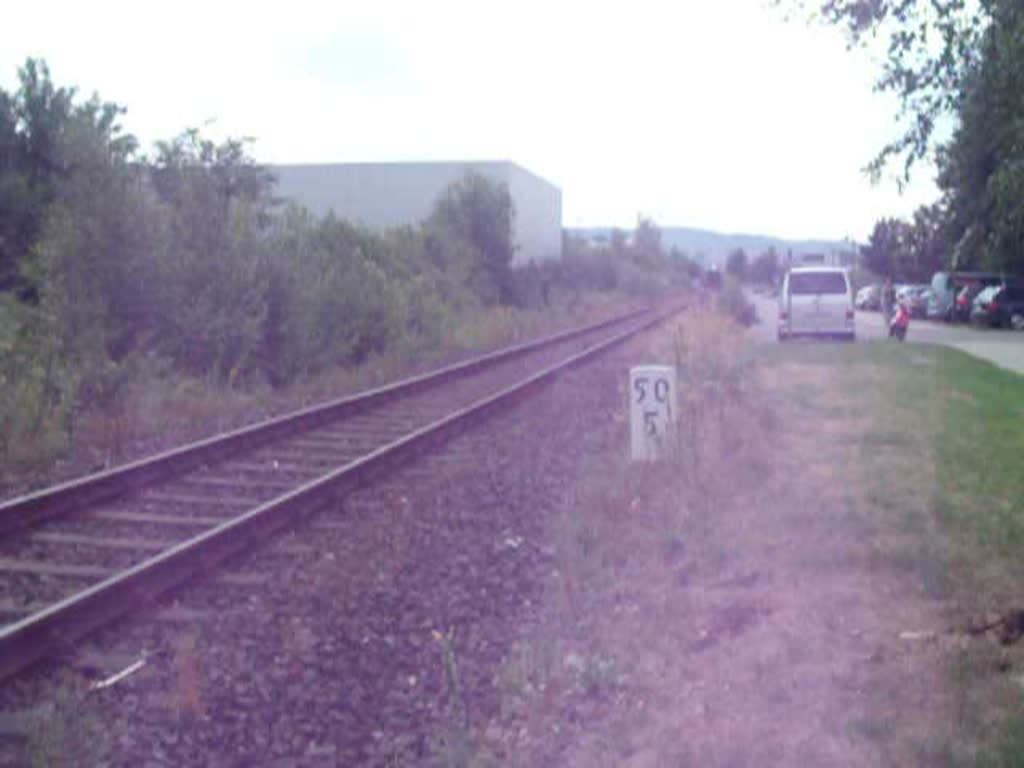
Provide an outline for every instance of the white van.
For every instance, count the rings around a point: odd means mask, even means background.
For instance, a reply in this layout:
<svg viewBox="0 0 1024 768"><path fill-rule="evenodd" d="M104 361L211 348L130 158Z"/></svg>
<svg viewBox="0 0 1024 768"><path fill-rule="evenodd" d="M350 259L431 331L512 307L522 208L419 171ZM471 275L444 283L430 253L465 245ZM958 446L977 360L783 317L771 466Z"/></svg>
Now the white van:
<svg viewBox="0 0 1024 768"><path fill-rule="evenodd" d="M841 268L821 267L801 267L791 269L785 276L779 298L778 340L782 341L797 336L807 335L840 337L852 341L855 337L855 315L851 285L847 271Z"/></svg>

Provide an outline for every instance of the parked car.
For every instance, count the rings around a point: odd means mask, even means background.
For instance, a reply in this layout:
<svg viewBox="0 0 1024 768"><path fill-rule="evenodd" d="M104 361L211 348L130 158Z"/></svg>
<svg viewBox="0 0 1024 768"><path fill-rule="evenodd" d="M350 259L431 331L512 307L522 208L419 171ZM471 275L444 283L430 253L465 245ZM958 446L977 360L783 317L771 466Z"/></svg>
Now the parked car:
<svg viewBox="0 0 1024 768"><path fill-rule="evenodd" d="M838 336L852 341L855 337L855 315L851 285L847 271L841 268L819 267L792 268L785 276L779 300L778 340L783 341L796 336Z"/></svg>
<svg viewBox="0 0 1024 768"><path fill-rule="evenodd" d="M957 319L967 319L970 311L970 303L962 307L959 317L957 313L956 299L966 285L976 285L975 295L982 287L1004 283L1003 276L996 273L974 272L947 272L941 271L934 274L930 286L932 292L925 315L930 319L953 321Z"/></svg>
<svg viewBox="0 0 1024 768"><path fill-rule="evenodd" d="M931 290L929 286L925 285L911 286L904 290L901 298L907 305L912 318L925 318L927 315L927 308Z"/></svg>
<svg viewBox="0 0 1024 768"><path fill-rule="evenodd" d="M986 287L978 293L973 302L970 314L970 321L995 327L1019 327L1024 319L1024 284L1012 284Z"/></svg>
<svg viewBox="0 0 1024 768"><path fill-rule="evenodd" d="M986 287L977 282L970 282L960 288L957 293L951 313L951 322L966 322L970 320L970 315L974 300L981 291Z"/></svg>
<svg viewBox="0 0 1024 768"><path fill-rule="evenodd" d="M991 302L995 296L1000 290L1001 286L990 286L984 288L973 297L969 318L970 322L988 325L993 325L991 309Z"/></svg>
<svg viewBox="0 0 1024 768"><path fill-rule="evenodd" d="M861 287L857 292L854 303L856 308L866 310L875 310L879 309L880 303L880 287L876 284L872 284Z"/></svg>

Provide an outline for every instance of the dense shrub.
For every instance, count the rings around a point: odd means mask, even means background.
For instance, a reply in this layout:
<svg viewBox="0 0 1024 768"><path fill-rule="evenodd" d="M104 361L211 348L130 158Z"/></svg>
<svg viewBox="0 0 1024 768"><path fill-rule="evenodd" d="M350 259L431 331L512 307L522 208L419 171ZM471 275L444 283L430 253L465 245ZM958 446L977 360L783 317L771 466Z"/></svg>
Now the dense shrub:
<svg viewBox="0 0 1024 768"><path fill-rule="evenodd" d="M638 296L651 296L686 275L681 261L666 259L654 222L642 220L632 244L620 232L607 249L571 244L563 261L512 269L514 208L507 188L470 173L443 192L426 222L385 232L373 232L330 216L318 220L305 210L275 199L273 177L250 156L245 141L212 142L194 129L156 145L152 158L139 154L135 141L118 129L119 108L94 98L79 105L74 90L54 87L44 64L28 61L17 94L0 93L0 375L0 455L26 434L58 443L74 430L78 413L91 407L120 412L144 379L149 387L157 376L183 377L217 386L282 386L333 367L356 364L387 350L439 345L462 318L494 304L540 307L574 302L581 291L619 291Z"/></svg>
<svg viewBox="0 0 1024 768"><path fill-rule="evenodd" d="M249 156L245 141L214 143L193 129L157 145L152 159L139 154L133 138L121 134L117 121L122 110L94 98L79 105L74 90L54 87L44 64L30 60L22 71L17 93L0 92L0 305L0 383L5 394L0 409L0 451L24 434L71 432L75 413L87 407L115 407L140 365L228 385L262 382L282 385L331 366L352 364L393 346L440 343L454 315L487 302L510 300L512 207L507 190L480 177L468 177L445 192L428 222L388 233L372 233L330 216L322 220L275 200L273 178Z"/></svg>
<svg viewBox="0 0 1024 768"><path fill-rule="evenodd" d="M679 289L689 285L694 263L684 255L674 251L667 254L661 245L660 232L651 220L640 217L631 242L617 229L607 243L594 245L576 236L564 235L562 261L556 266L543 265L541 269L550 270L552 281L576 290L619 291L635 297L652 297L672 288Z"/></svg>
<svg viewBox="0 0 1024 768"><path fill-rule="evenodd" d="M745 326L750 326L757 322L757 317L755 307L747 298L739 282L731 276L725 282L723 289L717 295L716 301L719 310Z"/></svg>
<svg viewBox="0 0 1024 768"><path fill-rule="evenodd" d="M513 289L511 273L514 250L512 235L515 212L507 185L494 184L481 175L471 172L448 188L437 201L430 222L439 232L444 232L470 246L476 252L468 262L467 284L486 303L511 303Z"/></svg>

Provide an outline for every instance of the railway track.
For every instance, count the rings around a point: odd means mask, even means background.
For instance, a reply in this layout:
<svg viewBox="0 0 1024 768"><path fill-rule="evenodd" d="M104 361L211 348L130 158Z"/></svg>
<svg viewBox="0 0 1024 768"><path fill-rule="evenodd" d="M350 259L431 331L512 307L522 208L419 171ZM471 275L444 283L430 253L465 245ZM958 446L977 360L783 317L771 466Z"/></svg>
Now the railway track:
<svg viewBox="0 0 1024 768"><path fill-rule="evenodd" d="M147 459L0 504L0 680L45 657L62 652L86 634L181 583L215 567L218 563L356 488L499 409L518 401L566 368L579 363L663 319L664 314L638 312L479 357L469 361L192 444Z"/></svg>

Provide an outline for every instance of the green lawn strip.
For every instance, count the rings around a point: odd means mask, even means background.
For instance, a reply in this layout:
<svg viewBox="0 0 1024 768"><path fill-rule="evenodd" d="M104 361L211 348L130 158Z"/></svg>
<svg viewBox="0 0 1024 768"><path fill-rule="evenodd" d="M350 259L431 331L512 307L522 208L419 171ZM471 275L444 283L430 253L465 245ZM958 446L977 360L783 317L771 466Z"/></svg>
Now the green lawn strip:
<svg viewBox="0 0 1024 768"><path fill-rule="evenodd" d="M1024 378L955 350L943 350L940 372L942 389L936 395L942 399L944 418L938 458L946 501L940 506L943 516L949 518L956 532L972 529L990 556L1016 557L1024 540Z"/></svg>
<svg viewBox="0 0 1024 768"><path fill-rule="evenodd" d="M934 507L950 536L966 543L966 536L973 535L988 557L1016 558L1024 541L1024 378L954 349L932 345L854 344L770 345L756 355L763 366L796 363L807 366L844 366L839 382L848 402L840 404L821 395L814 381L798 381L782 396L830 415L868 411L874 415L873 428L862 438L865 448L912 449L931 442L939 482Z"/></svg>
<svg viewBox="0 0 1024 768"><path fill-rule="evenodd" d="M943 349L934 396L942 413L940 438L936 454L941 485L935 501L935 514L951 543L949 571L962 614L973 610L1001 612L1024 607L1021 591L1024 569L1019 554L1024 538L1024 378L956 350ZM968 749L951 748L951 766L1024 766L1024 692L1019 681L1024 667L1024 651L1017 647L1000 648L984 641L969 644L952 662L952 678L958 700L958 734Z"/></svg>

